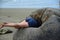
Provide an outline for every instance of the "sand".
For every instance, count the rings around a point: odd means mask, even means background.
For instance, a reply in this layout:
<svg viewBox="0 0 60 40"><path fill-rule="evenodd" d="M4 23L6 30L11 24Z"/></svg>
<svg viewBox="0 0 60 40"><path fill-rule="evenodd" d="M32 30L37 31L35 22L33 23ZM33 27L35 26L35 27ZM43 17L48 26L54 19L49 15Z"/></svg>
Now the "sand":
<svg viewBox="0 0 60 40"><path fill-rule="evenodd" d="M37 10L35 9L31 9L19 8L21 9L17 8L7 8L1 9L0 7L0 23L7 22L19 22L24 19L30 14L32 13L30 12ZM17 29L10 27L5 27L2 29L9 29L13 31L13 33L8 34L0 35L0 40L13 40L13 36L14 34L17 30Z"/></svg>

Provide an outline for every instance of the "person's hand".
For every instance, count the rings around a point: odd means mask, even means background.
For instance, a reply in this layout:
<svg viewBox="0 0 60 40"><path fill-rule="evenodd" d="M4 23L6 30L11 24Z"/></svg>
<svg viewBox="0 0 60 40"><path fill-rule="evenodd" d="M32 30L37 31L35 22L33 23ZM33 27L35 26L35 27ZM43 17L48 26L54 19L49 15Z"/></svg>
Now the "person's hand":
<svg viewBox="0 0 60 40"><path fill-rule="evenodd" d="M4 24L0 24L0 29L3 28Z"/></svg>
<svg viewBox="0 0 60 40"><path fill-rule="evenodd" d="M7 25L7 22L2 23L0 24L0 28L3 28L6 23Z"/></svg>

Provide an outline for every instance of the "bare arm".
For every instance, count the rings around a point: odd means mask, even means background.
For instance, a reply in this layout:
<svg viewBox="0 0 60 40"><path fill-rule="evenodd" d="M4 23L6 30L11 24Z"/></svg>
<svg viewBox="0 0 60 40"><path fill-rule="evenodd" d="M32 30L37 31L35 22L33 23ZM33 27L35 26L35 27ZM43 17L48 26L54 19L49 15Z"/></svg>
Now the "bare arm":
<svg viewBox="0 0 60 40"><path fill-rule="evenodd" d="M28 26L28 22L26 22L25 20L20 23L5 23L2 25L0 25L1 28L1 26L4 27L2 26L6 27L10 27L21 28L27 28Z"/></svg>

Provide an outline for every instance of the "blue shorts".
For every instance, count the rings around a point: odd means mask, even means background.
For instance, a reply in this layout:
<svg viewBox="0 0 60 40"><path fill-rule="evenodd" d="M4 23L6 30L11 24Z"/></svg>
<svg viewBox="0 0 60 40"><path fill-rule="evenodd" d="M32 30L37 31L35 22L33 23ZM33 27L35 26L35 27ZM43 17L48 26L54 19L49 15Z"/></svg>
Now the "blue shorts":
<svg viewBox="0 0 60 40"><path fill-rule="evenodd" d="M36 20L31 17L27 17L26 20L27 23L28 21L29 27L39 27L41 24Z"/></svg>

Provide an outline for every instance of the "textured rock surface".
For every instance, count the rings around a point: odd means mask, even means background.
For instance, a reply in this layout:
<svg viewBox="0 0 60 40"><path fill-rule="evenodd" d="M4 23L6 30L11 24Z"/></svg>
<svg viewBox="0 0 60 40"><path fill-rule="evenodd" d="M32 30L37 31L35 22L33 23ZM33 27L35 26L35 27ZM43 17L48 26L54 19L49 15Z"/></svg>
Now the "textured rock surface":
<svg viewBox="0 0 60 40"><path fill-rule="evenodd" d="M46 22L42 24L43 25L38 28L30 28L18 29L18 30L15 34L13 38L13 40L60 40L60 19L59 15L60 17L59 13L58 15L52 15Z"/></svg>
<svg viewBox="0 0 60 40"><path fill-rule="evenodd" d="M14 39L12 40L60 40L60 18L58 17L52 16L54 17L52 17L40 27L38 28L31 28L19 29L14 36Z"/></svg>

